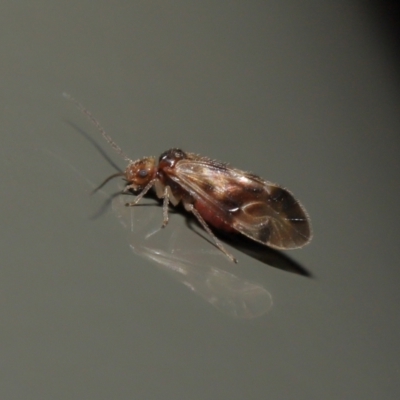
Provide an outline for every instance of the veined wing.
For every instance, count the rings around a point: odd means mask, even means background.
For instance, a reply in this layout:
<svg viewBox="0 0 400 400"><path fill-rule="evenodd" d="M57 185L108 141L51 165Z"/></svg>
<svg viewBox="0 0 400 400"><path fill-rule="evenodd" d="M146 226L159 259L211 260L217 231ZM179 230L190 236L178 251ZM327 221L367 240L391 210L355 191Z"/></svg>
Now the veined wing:
<svg viewBox="0 0 400 400"><path fill-rule="evenodd" d="M257 241L278 249L292 249L301 247L309 242L312 236L308 215L302 206L289 191L275 184L263 180L257 176L202 157L187 153L188 158L181 160L176 164L174 174L179 182L195 199L199 198L213 210L221 218L235 230Z"/></svg>

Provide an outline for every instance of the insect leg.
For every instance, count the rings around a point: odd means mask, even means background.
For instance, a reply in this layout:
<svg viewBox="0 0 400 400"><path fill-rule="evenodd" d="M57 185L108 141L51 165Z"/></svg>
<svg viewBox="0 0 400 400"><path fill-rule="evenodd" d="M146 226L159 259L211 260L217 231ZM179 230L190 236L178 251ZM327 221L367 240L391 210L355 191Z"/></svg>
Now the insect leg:
<svg viewBox="0 0 400 400"><path fill-rule="evenodd" d="M216 246L232 261L236 263L238 262L236 258L234 258L234 256L228 252L222 244L217 238L211 230L203 218L200 214L194 207L192 204L185 204L185 208L189 211L193 213L206 232L211 236Z"/></svg>
<svg viewBox="0 0 400 400"><path fill-rule="evenodd" d="M151 180L146 186L137 196L133 202L126 203L125 206L135 206L143 197L151 188L154 185L155 181L156 180ZM124 193L131 189L135 189L134 188L132 185L128 185L124 188L123 193Z"/></svg>
<svg viewBox="0 0 400 400"><path fill-rule="evenodd" d="M164 190L163 199L163 219L162 228L163 228L168 224L169 218L168 212L169 198L169 189L167 185Z"/></svg>

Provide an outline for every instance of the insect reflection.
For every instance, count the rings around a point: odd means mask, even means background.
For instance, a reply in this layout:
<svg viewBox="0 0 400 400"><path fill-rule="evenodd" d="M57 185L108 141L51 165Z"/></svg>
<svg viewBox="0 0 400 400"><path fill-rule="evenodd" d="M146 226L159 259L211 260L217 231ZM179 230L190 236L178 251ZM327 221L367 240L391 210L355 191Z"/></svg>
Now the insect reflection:
<svg viewBox="0 0 400 400"><path fill-rule="evenodd" d="M174 230L173 236L166 240L160 239L158 235L151 235L155 228L159 229L157 207L143 207L139 210L125 207L121 197L115 197L112 203L112 208L121 223L129 232L128 239L133 252L152 262L163 271L167 273L174 279L180 282L221 312L235 318L246 319L252 319L266 314L272 308L272 298L269 292L259 283L254 283L216 266L224 263L218 256L217 250L211 249L209 253L198 252L198 247L194 247L193 243L184 228ZM226 261L227 268L231 268Z"/></svg>

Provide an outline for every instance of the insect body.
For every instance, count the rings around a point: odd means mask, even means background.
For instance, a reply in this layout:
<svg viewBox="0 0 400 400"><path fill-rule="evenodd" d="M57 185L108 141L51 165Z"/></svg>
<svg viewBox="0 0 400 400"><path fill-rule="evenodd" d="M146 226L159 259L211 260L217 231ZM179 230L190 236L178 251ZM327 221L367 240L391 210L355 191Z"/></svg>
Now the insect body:
<svg viewBox="0 0 400 400"><path fill-rule="evenodd" d="M123 175L127 183L124 192L130 191L139 192L134 201L125 205L135 206L150 189L154 188L157 196L163 200L163 227L168 224L168 206L170 202L175 206L182 203L186 210L192 213L213 239L217 247L233 261L238 262L214 235L209 226L227 232L238 232L258 242L276 249L293 249L302 247L310 241L312 236L309 218L305 210L289 191L277 185L262 179L256 175L233 168L223 163L175 148L162 153L157 163L155 157L147 157L134 161L128 158L107 134L94 117L75 100L68 95L63 95L75 103L78 107L97 127L108 142L128 163L125 172L111 176Z"/></svg>

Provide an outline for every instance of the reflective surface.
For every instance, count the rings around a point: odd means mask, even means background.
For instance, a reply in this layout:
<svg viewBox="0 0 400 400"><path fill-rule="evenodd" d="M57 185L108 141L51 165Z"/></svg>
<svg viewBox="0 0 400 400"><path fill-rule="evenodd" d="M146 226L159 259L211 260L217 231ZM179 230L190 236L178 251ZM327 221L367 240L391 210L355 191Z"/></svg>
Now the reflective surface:
<svg viewBox="0 0 400 400"><path fill-rule="evenodd" d="M236 269L229 260L221 260L221 255L218 249L212 249L211 245L209 251L204 251L203 246L194 247L190 229L186 226L173 228L173 232L165 235L165 239L160 243L160 237L157 241L151 240L160 231L161 221L160 207L125 207L126 201L120 196L113 201L113 210L122 224L129 232L128 240L134 253L154 262L158 266L200 296L210 304L222 312L234 317L252 319L266 314L272 306L272 299L270 294L262 285L250 282L233 274L230 270ZM145 229L139 229L145 220Z"/></svg>
<svg viewBox="0 0 400 400"><path fill-rule="evenodd" d="M1 7L0 173L1 177L0 306L0 398L9 399L240 399L391 399L399 397L399 223L399 99L398 76L392 54L372 17L359 3L297 2L237 4L173 2L21 2L5 2ZM232 266L187 215L172 209L170 225L159 232L163 210L151 197L135 209L122 208L116 180L94 195L89 194L103 179L126 165L112 153L94 127L61 96L64 90L78 99L93 113L129 157L156 156L175 146L224 161L288 187L307 208L313 220L314 240L305 249L284 253L265 251L241 241L220 237L240 263Z"/></svg>

